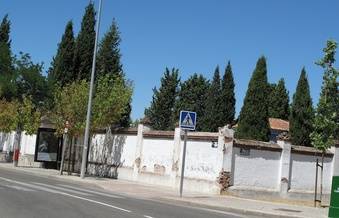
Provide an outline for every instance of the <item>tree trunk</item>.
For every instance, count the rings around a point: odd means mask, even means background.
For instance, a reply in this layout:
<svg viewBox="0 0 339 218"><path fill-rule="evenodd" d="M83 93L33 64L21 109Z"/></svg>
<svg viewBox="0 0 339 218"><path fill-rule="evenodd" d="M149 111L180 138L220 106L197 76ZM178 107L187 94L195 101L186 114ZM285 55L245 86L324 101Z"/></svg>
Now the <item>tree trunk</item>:
<svg viewBox="0 0 339 218"><path fill-rule="evenodd" d="M20 151L21 143L21 138L22 132L20 128L17 128L16 134L15 134L13 147L14 152L13 159L13 166L16 167L18 166L19 155Z"/></svg>

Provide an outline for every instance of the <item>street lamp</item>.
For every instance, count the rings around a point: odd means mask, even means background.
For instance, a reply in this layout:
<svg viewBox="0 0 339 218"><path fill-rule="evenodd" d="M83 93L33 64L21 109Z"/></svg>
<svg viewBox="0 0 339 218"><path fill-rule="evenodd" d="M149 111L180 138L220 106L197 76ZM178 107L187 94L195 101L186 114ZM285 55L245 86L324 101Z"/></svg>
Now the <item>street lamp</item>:
<svg viewBox="0 0 339 218"><path fill-rule="evenodd" d="M100 0L99 4L98 19L97 25L96 28L96 35L94 49L93 54L92 67L90 85L89 95L88 99L88 103L86 121L86 125L84 138L84 142L82 158L81 169L80 177L83 179L85 176L87 160L88 147L89 141L89 136L90 122L91 114L92 100L94 81L94 76L95 72L96 60L97 47L99 30L102 4L102 0Z"/></svg>

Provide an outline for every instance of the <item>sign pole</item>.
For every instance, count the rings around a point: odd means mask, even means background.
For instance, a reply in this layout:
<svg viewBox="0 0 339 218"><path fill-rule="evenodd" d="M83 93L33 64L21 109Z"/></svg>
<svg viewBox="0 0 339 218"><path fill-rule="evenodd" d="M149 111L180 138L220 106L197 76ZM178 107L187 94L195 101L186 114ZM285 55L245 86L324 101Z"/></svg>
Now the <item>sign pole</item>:
<svg viewBox="0 0 339 218"><path fill-rule="evenodd" d="M184 145L183 149L182 164L181 174L180 181L180 197L182 197L183 189L184 175L185 163L186 153L187 137L187 130L184 130Z"/></svg>

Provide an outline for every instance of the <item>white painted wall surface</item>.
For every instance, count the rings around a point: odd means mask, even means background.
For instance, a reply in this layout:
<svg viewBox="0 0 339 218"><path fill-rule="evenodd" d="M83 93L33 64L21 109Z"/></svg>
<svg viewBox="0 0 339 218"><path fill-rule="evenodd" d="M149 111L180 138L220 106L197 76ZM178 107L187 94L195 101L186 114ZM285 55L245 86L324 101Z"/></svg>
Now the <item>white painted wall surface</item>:
<svg viewBox="0 0 339 218"><path fill-rule="evenodd" d="M222 152L217 148L212 148L212 141L198 141L188 140L187 143L186 159L185 166L185 178L200 179L204 180L215 181L219 174L222 166L223 158ZM181 147L183 147L184 141L181 142ZM182 157L182 151L181 154ZM180 167L181 169L181 164Z"/></svg>
<svg viewBox="0 0 339 218"><path fill-rule="evenodd" d="M3 152L8 151L13 151L13 146L15 133L14 131L10 133L0 133L0 147L2 148Z"/></svg>
<svg viewBox="0 0 339 218"><path fill-rule="evenodd" d="M21 146L20 153L23 155L27 154L30 155L34 155L35 153L36 140L37 136L36 134L31 135L27 135L24 133L22 133L21 140Z"/></svg>
<svg viewBox="0 0 339 218"><path fill-rule="evenodd" d="M315 187L315 178L316 170L315 172L316 158L318 158L314 156L291 153L291 182L290 186L291 190L304 191L308 191L313 192ZM332 158L325 158L324 165L324 169L323 192L329 193L331 189L332 173ZM320 168L318 174L320 177ZM318 157L320 162L321 158L322 157Z"/></svg>
<svg viewBox="0 0 339 218"><path fill-rule="evenodd" d="M137 137L136 135L125 135L125 141L124 145L122 149L121 160L123 164L122 166L125 167L131 167L131 169L134 165L135 159L135 153Z"/></svg>
<svg viewBox="0 0 339 218"><path fill-rule="evenodd" d="M124 167L133 167L134 161L135 150L136 142L136 136L130 135L125 135L121 134L113 135L113 141L111 145L104 147L105 141L105 134L97 134L93 137L89 157L89 161L97 162L101 162L103 159L103 157L107 157L108 163L115 163L119 162L123 164Z"/></svg>
<svg viewBox="0 0 339 218"><path fill-rule="evenodd" d="M165 167L165 174L169 174L171 173L172 165L173 146L174 142L173 139L154 139L144 138L143 142L143 146L141 167L142 169L146 166L146 169L141 171L152 172L154 172L154 165L156 164Z"/></svg>
<svg viewBox="0 0 339 218"><path fill-rule="evenodd" d="M277 152L262 150L250 149L250 156L240 156L240 148L236 147L234 149L235 158L234 175L234 185L236 186L256 188L272 189L276 190L278 189L280 158L281 152Z"/></svg>

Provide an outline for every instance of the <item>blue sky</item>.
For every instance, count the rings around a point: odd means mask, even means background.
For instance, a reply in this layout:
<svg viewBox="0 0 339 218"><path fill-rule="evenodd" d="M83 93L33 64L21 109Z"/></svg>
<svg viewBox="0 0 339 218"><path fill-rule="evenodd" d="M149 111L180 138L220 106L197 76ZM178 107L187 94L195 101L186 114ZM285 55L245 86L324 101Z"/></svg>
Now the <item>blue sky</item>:
<svg viewBox="0 0 339 218"><path fill-rule="evenodd" d="M126 0L103 0L102 22L100 36L107 30L114 17L120 28L122 41L121 46L122 60L127 77L134 81L134 87L132 119L143 117L144 108L148 106L152 97L152 88L158 86L165 67L174 68L179 68L182 81L194 73L201 73L211 80L215 66L219 65L223 71L228 60L231 61L236 85L237 113L241 108L249 80L259 56L266 55L268 63L268 77L270 82L277 82L281 77L285 78L287 88L292 98L301 69L305 66L309 78L313 102L317 103L321 86L322 74L322 69L313 63L322 56L322 51L327 39L339 40L339 1L331 0L298 0L270 1L264 0L248 1L238 0L234 1L218 0L188 0L184 1L176 0L167 1L151 0L138 1ZM81 19L88 0L78 0L74 1L66 0L51 1L41 0L0 0L0 18L8 13L12 23L12 48L14 53L21 51L30 53L34 61L44 63L47 70L63 33L67 20L73 20L76 34L79 30ZM94 0L96 8L99 0Z"/></svg>

